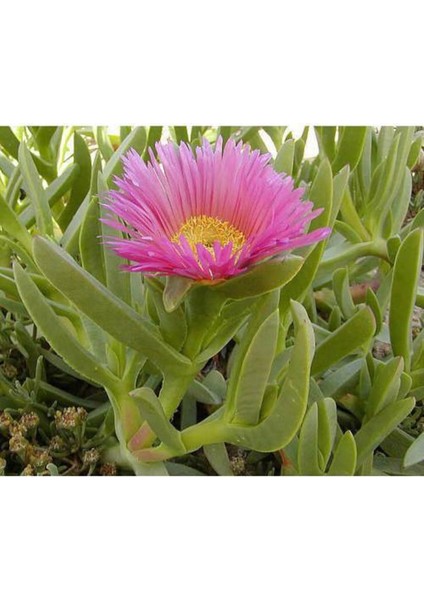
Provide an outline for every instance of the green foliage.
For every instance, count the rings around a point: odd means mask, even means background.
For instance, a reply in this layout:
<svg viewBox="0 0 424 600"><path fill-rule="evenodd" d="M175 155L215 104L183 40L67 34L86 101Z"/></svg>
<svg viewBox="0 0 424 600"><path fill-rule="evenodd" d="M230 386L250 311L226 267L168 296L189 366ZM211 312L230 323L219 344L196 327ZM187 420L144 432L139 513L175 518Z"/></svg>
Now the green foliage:
<svg viewBox="0 0 424 600"><path fill-rule="evenodd" d="M297 136L286 127L268 126L180 126L120 127L118 136L106 127L0 127L0 472L45 475L110 473L131 471L137 474L245 474L320 475L423 474L424 377L423 286L421 275L423 252L423 129L407 127L316 127ZM310 228L330 226L332 237L283 259L267 260L240 276L209 287L177 277L147 278L119 269L120 261L99 239L112 232L103 221L102 195L122 172L122 157L132 147L147 161L156 141L167 138L197 147L204 136L214 143L219 135L248 143L252 148L272 153L275 171L290 175L321 212ZM308 156L308 136L317 136L318 156ZM72 428L63 425L72 416Z"/></svg>

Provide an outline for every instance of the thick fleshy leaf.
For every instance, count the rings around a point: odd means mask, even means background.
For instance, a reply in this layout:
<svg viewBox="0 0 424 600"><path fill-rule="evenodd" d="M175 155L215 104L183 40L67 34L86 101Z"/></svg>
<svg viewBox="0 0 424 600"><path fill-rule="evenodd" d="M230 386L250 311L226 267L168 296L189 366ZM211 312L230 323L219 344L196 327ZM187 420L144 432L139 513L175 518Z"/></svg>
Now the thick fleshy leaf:
<svg viewBox="0 0 424 600"><path fill-rule="evenodd" d="M373 335L375 330L375 321L373 313L369 307L365 306L354 314L352 318L331 334L317 347L312 365L311 373L315 375L326 370L343 358L354 352L359 347L369 341Z"/></svg>
<svg viewBox="0 0 424 600"><path fill-rule="evenodd" d="M101 231L100 214L100 210L99 203L97 198L93 198L86 211L81 224L79 240L79 245L81 261L84 269L93 275L101 283L106 284L106 278L104 260L104 250L100 240Z"/></svg>
<svg viewBox="0 0 424 600"><path fill-rule="evenodd" d="M355 440L353 435L350 431L346 431L344 435L340 439L335 451L331 465L328 472L328 476L353 476L356 470L356 465L357 453Z"/></svg>
<svg viewBox="0 0 424 600"><path fill-rule="evenodd" d="M14 212L0 194L0 226L19 242L30 254L32 250L32 240L30 235L27 230L22 224Z"/></svg>
<svg viewBox="0 0 424 600"><path fill-rule="evenodd" d="M295 151L295 141L291 139L283 144L278 152L273 165L274 169L279 173L284 173L288 175L292 175L293 171L293 167Z"/></svg>
<svg viewBox="0 0 424 600"><path fill-rule="evenodd" d="M408 212L412 189L412 178L410 170L406 167L404 169L404 177L391 207L391 212L392 224L391 233L395 234L399 231L403 223Z"/></svg>
<svg viewBox="0 0 424 600"><path fill-rule="evenodd" d="M179 350L183 347L187 334L187 324L185 314L181 306L180 306L170 314L165 308L163 300L164 294L161 293L161 290L156 289L153 285L149 286L149 282L154 280L150 278L145 278L145 285L148 287L152 297L159 320L159 326L164 340L176 349Z"/></svg>
<svg viewBox="0 0 424 600"><path fill-rule="evenodd" d="M378 365L372 387L366 402L366 415L369 418L378 413L385 406L389 404L396 399L399 391L402 371L404 366L402 357L396 357L386 363Z"/></svg>
<svg viewBox="0 0 424 600"><path fill-rule="evenodd" d="M80 242L81 228L83 223L92 198L97 195L97 187L98 175L101 170L101 160L100 153L97 151L92 167L91 174L90 189L76 212L73 216L71 221L67 227L61 240L61 244L73 257L80 253ZM88 245L94 244L97 240L97 238L94 240L89 240Z"/></svg>
<svg viewBox="0 0 424 600"><path fill-rule="evenodd" d="M182 142L189 142L189 138L188 131L186 126L174 126L173 129L174 129L175 137L177 144L179 144Z"/></svg>
<svg viewBox="0 0 424 600"><path fill-rule="evenodd" d="M74 152L73 157L74 161L74 165L78 166L78 177L72 187L71 193L67 203L59 218L59 223L63 230L68 226L79 207L88 193L90 186L91 172L92 168L90 152L85 141L78 133L74 133L74 137L73 141L74 147Z"/></svg>
<svg viewBox="0 0 424 600"><path fill-rule="evenodd" d="M79 342L56 314L30 277L19 264L15 262L14 269L16 283L23 302L34 322L43 333L48 342L59 355L76 371L91 381L108 386L113 379L111 374Z"/></svg>
<svg viewBox="0 0 424 600"><path fill-rule="evenodd" d="M143 153L146 146L147 136L145 127L135 127L126 137L105 165L103 172L107 184L111 184L113 176L119 176L122 172L122 158L125 153L132 148L141 155Z"/></svg>
<svg viewBox="0 0 424 600"><path fill-rule="evenodd" d="M419 435L409 447L405 454L403 463L404 467L408 467L416 464L424 460L424 432Z"/></svg>
<svg viewBox="0 0 424 600"><path fill-rule="evenodd" d="M354 388L357 381L358 381L359 375L363 362L363 358L357 358L357 359L350 361L335 371L332 372L320 382L319 386L322 392L326 396L330 396L333 398L337 398L344 392Z"/></svg>
<svg viewBox="0 0 424 600"><path fill-rule="evenodd" d="M150 126L149 128L147 142L143 154L143 159L145 160L149 159L148 151L150 147L154 151L154 146L156 142L157 142L161 139L163 128L162 126Z"/></svg>
<svg viewBox="0 0 424 600"><path fill-rule="evenodd" d="M333 172L336 173L347 164L349 165L351 170L354 170L360 159L364 145L367 127L351 126L341 127L341 133L340 138L337 144L337 150L336 155L332 164Z"/></svg>
<svg viewBox="0 0 424 600"><path fill-rule="evenodd" d="M105 161L109 161L112 157L114 153L114 150L112 145L107 131L107 127L102 126L98 126L93 128L93 132L99 149L102 156Z"/></svg>
<svg viewBox="0 0 424 600"><path fill-rule="evenodd" d="M217 474L221 476L233 476L234 474L232 470L231 465L226 448L224 443L218 443L216 444L205 445L203 448L204 453L208 461Z"/></svg>
<svg viewBox="0 0 424 600"><path fill-rule="evenodd" d="M219 324L204 341L201 352L196 358L197 364L202 365L213 356L214 356L231 341L246 321L249 313L248 309L244 309L238 315L231 317L219 319Z"/></svg>
<svg viewBox="0 0 424 600"><path fill-rule="evenodd" d="M34 241L34 256L41 270L52 284L69 298L71 302L98 325L119 341L137 350L143 355L151 360L160 368L174 371L191 365L190 361L160 339L154 327L145 319L139 315L129 306L113 294L92 276L81 268L65 251L53 243L40 237L36 237Z"/></svg>
<svg viewBox="0 0 424 600"><path fill-rule="evenodd" d="M309 409L302 425L299 436L298 454L297 457L299 474L308 476L323 475L323 471L320 465L319 457L318 438L318 407L316 402Z"/></svg>
<svg viewBox="0 0 424 600"><path fill-rule="evenodd" d="M184 299L186 295L194 284L193 280L183 277L175 276L166 277L165 287L163 293L163 302L166 312L172 312L178 308L178 307Z"/></svg>
<svg viewBox="0 0 424 600"><path fill-rule="evenodd" d="M349 318L352 317L356 310L350 291L349 282L349 277L347 268L336 269L333 275L333 290L338 304L345 318Z"/></svg>
<svg viewBox="0 0 424 600"><path fill-rule="evenodd" d="M19 165L20 169L28 196L32 204L35 214L38 231L44 234L53 235L53 221L51 212L44 189L42 185L40 177L36 168L30 152L23 142L19 145Z"/></svg>
<svg viewBox="0 0 424 600"><path fill-rule="evenodd" d="M228 386L226 405L226 418L234 423L239 423L243 425L256 425L259 420L262 402L275 354L279 323L278 308L278 292L275 292L266 297L251 319L237 348Z"/></svg>
<svg viewBox="0 0 424 600"><path fill-rule="evenodd" d="M224 407L219 409L202 422L183 431L182 438L187 451L191 452L206 444L220 443L225 441L262 452L273 452L288 445L298 431L306 410L309 391L309 373L314 347L314 337L312 328L305 309L299 303L293 302L292 307L296 333L294 345L287 374L279 394L277 386L273 385L268 386L262 407L263 417L260 423L255 426L244 426L228 423L224 417ZM154 453L160 456L159 451Z"/></svg>
<svg viewBox="0 0 424 600"><path fill-rule="evenodd" d="M223 283L211 287L211 290L223 294L226 298L235 299L241 299L263 295L287 284L299 271L303 263L303 258L296 256L287 256L281 261L277 261L273 260L265 262L251 269L246 273L228 280Z"/></svg>
<svg viewBox="0 0 424 600"><path fill-rule="evenodd" d="M335 440L337 425L337 409L335 401L331 398L326 397L317 401L318 413L318 448L323 462L322 466L323 470L327 464L331 454Z"/></svg>
<svg viewBox="0 0 424 600"><path fill-rule="evenodd" d="M79 177L79 166L74 164L68 167L55 179L52 182L44 191L48 205L52 208L63 195L70 189L73 184ZM31 204L23 210L19 217L22 223L28 228L32 226L36 220L34 206Z"/></svg>
<svg viewBox="0 0 424 600"><path fill-rule="evenodd" d="M314 128L316 134L320 150L320 155L327 156L331 162L334 158L336 153L336 143L335 136L336 138L337 127L333 126L317 126Z"/></svg>
<svg viewBox="0 0 424 600"><path fill-rule="evenodd" d="M18 159L19 144L19 140L15 135L10 127L6 126L0 126L0 144L8 154L10 154L13 158Z"/></svg>
<svg viewBox="0 0 424 600"><path fill-rule="evenodd" d="M415 398L406 398L393 402L387 406L365 424L361 428L355 435L355 440L358 453L357 462L358 469L370 455L379 445L402 421L405 417L409 415L415 405Z"/></svg>
<svg viewBox="0 0 424 600"><path fill-rule="evenodd" d="M214 391L210 389L202 382L196 379L190 384L185 396L187 397L201 403L205 404L214 405L216 406L221 404L222 400Z"/></svg>
<svg viewBox="0 0 424 600"><path fill-rule="evenodd" d="M313 280L326 244L326 239L315 246L315 247L309 254L300 270L282 290L280 298L280 314L283 315L287 313L291 299L302 300L304 295L311 284ZM311 188L309 195L310 200L314 203L315 208L324 208L323 212L312 222L310 230L321 227L328 226L331 218L333 202L333 180L331 167L328 161L324 160L320 166Z"/></svg>
<svg viewBox="0 0 424 600"><path fill-rule="evenodd" d="M411 346L412 342L411 321L422 263L423 245L423 232L419 229L415 229L406 237L398 251L394 267L394 272L390 300L389 322L390 338L394 355L402 356L405 363L405 370L409 370L411 362Z"/></svg>
<svg viewBox="0 0 424 600"><path fill-rule="evenodd" d="M241 444L262 452L270 452L286 446L292 440L299 428L306 410L309 391L309 374L314 348L314 337L312 328L305 310L299 303L293 301L291 305L296 332L294 345L291 355L286 377L276 400L270 407L267 415L256 427L232 427L235 433L234 440L241 439Z"/></svg>
<svg viewBox="0 0 424 600"><path fill-rule="evenodd" d="M373 312L376 322L376 328L375 335L377 335L381 330L383 323L383 318L382 309L376 295L373 291L369 286L366 292L366 296L365 303L370 307Z"/></svg>
<svg viewBox="0 0 424 600"><path fill-rule="evenodd" d="M177 453L185 453L185 448L181 440L181 433L171 425L164 412L160 402L153 390L147 387L143 387L132 391L129 395L137 401L140 411L150 426L152 430L164 444Z"/></svg>
<svg viewBox="0 0 424 600"><path fill-rule="evenodd" d="M107 244L102 244L103 254L103 262L106 282L105 285L114 295L120 298L128 304L131 304L131 295L130 272L122 269L122 260ZM101 228L102 240L96 240L99 244L110 236L114 235L116 237L123 236L122 232L118 232L103 221L101 221ZM99 172L98 175L98 192L101 199L107 189L107 186L104 174ZM100 214L102 218L107 218L107 210L100 202L99 207Z"/></svg>

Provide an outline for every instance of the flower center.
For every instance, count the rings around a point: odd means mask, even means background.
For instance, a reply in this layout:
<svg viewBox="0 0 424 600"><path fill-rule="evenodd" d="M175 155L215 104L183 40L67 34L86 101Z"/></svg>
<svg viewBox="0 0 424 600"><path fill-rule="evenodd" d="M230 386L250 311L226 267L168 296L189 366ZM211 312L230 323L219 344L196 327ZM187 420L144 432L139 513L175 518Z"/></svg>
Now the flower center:
<svg viewBox="0 0 424 600"><path fill-rule="evenodd" d="M246 242L244 234L229 222L218 218L204 215L190 217L180 228L176 234L171 238L171 242L178 243L181 235L185 237L193 251L196 252L196 245L200 243L205 246L208 250L213 250L213 243L218 241L221 246L225 246L232 241L233 247L233 253L237 252Z"/></svg>

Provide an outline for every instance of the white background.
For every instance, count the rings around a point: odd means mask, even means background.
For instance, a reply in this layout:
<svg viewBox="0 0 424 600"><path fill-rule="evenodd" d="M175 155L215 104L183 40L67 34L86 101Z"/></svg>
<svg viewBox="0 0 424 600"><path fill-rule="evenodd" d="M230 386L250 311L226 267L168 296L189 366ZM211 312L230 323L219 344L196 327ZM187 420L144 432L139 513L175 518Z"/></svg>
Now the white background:
<svg viewBox="0 0 424 600"><path fill-rule="evenodd" d="M42 0L1 6L1 45L0 124L296 124L423 124L422 34L424 18L421 2L324 1L177 1L64 2ZM422 479L416 478L192 478L8 478L0 480L0 571L2 597L79 599L140 598L202 600L337 598L412 598L421 593L421 550L415 546L421 535Z"/></svg>

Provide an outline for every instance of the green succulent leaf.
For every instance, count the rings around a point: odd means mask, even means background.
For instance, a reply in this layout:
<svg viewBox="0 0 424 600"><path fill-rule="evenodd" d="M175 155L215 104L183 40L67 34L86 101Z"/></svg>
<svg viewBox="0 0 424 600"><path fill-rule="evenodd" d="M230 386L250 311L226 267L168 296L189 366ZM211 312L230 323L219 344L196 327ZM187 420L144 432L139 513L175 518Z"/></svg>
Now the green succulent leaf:
<svg viewBox="0 0 424 600"><path fill-rule="evenodd" d="M357 459L357 467L359 468L363 463L389 434L400 424L405 417L409 415L415 405L415 398L407 398L395 401L388 405L361 427L361 428L355 435L355 440L358 454Z"/></svg>
<svg viewBox="0 0 424 600"><path fill-rule="evenodd" d="M359 310L345 323L338 329L332 333L317 347L311 369L313 376L327 370L333 365L356 350L371 339L375 330L375 319L372 311L369 307L365 306Z"/></svg>
<svg viewBox="0 0 424 600"><path fill-rule="evenodd" d="M81 261L84 269L93 275L101 283L106 284L106 278L104 260L104 250L99 239L101 235L100 210L99 203L97 198L93 198L88 207L81 224L79 240L79 245Z"/></svg>
<svg viewBox="0 0 424 600"><path fill-rule="evenodd" d="M40 237L36 237L34 241L34 256L42 272L53 285L69 298L72 303L94 322L120 342L133 348L165 370L177 370L191 365L190 361L160 339L154 327L145 319L136 313L130 306L114 295L90 274L86 272L62 249L53 243Z"/></svg>
<svg viewBox="0 0 424 600"><path fill-rule="evenodd" d="M409 467L418 463L424 460L424 431L416 438L406 451L403 462L404 467Z"/></svg>
<svg viewBox="0 0 424 600"><path fill-rule="evenodd" d="M46 339L56 352L76 371L91 381L105 385L109 385L113 377L103 365L98 362L95 357L84 348L64 324L62 319L58 317L31 278L19 264L15 262L14 267L15 279L20 295L25 306L38 328L42 331Z"/></svg>
<svg viewBox="0 0 424 600"><path fill-rule="evenodd" d="M160 402L153 390L147 387L144 387L133 390L129 395L136 400L142 415L149 424L151 428L161 441L165 445L175 452L184 454L186 451L185 447L181 440L181 434L172 425L167 418Z"/></svg>
<svg viewBox="0 0 424 600"><path fill-rule="evenodd" d="M333 172L336 173L347 164L349 165L351 170L355 169L360 159L364 146L367 129L366 127L351 126L341 127L341 132L340 139L337 144L337 149L335 157L332 163Z"/></svg>
<svg viewBox="0 0 424 600"><path fill-rule="evenodd" d="M106 164L103 171L104 177L108 185L111 184L114 176L120 176L123 170L122 161L123 156L131 149L135 150L138 154L142 155L145 149L147 140L147 136L145 127L135 127L126 137L110 158Z"/></svg>
<svg viewBox="0 0 424 600"><path fill-rule="evenodd" d="M203 448L204 453L208 461L217 474L221 476L232 476L234 475L225 445L224 443L218 443L216 444L205 445Z"/></svg>
<svg viewBox="0 0 424 600"><path fill-rule="evenodd" d="M113 294L119 297L125 302L131 304L131 298L130 273L122 269L123 259L116 254L108 245L102 244L103 256L103 262L106 282L105 285ZM108 236L112 236L117 237L124 235L102 221L100 223L102 239L107 239ZM102 173L98 173L98 192L101 199L107 188L105 177ZM100 202L99 207L100 216L103 218L107 217L107 212ZM96 241L101 245L101 239Z"/></svg>
<svg viewBox="0 0 424 600"><path fill-rule="evenodd" d="M281 261L272 260L260 264L254 267L244 274L230 279L224 282L211 287L211 290L223 294L226 298L235 299L241 299L258 296L265 294L286 285L299 271L303 263L303 258L296 256L287 256Z"/></svg>
<svg viewBox="0 0 424 600"><path fill-rule="evenodd" d="M32 241L31 236L18 218L16 214L6 202L0 194L0 224L3 229L8 232L8 234L19 242L27 252L32 253Z"/></svg>
<svg viewBox="0 0 424 600"><path fill-rule="evenodd" d="M294 158L295 154L295 141L291 139L283 144L278 152L273 165L275 170L279 173L284 173L288 175L292 175L293 171Z"/></svg>
<svg viewBox="0 0 424 600"><path fill-rule="evenodd" d="M74 167L78 167L78 177L72 186L71 193L66 205L59 218L59 223L64 231L67 227L89 191L92 167L90 153L85 141L78 133L74 133L73 143L74 145Z"/></svg>
<svg viewBox="0 0 424 600"><path fill-rule="evenodd" d="M402 357L396 357L386 363L378 365L374 381L366 403L366 416L370 418L396 399L399 391L402 373L404 365Z"/></svg>
<svg viewBox="0 0 424 600"><path fill-rule="evenodd" d="M340 268L335 271L333 275L333 290L338 304L344 317L348 318L352 317L356 310L350 291L348 270L345 268Z"/></svg>
<svg viewBox="0 0 424 600"><path fill-rule="evenodd" d="M253 427L239 427L231 426L232 437L229 441L237 442L258 451L271 452L288 445L294 437L300 426L306 411L309 392L310 370L314 349L314 337L312 327L305 310L299 303L292 301L291 306L296 331L295 342L290 358L287 374L280 391L275 401L269 409L267 414L259 424Z"/></svg>
<svg viewBox="0 0 424 600"><path fill-rule="evenodd" d="M422 262L423 248L423 231L415 228L404 240L396 256L390 300L389 319L390 338L394 355L403 357L406 371L410 370L412 337L411 330L411 320L413 312Z"/></svg>
<svg viewBox="0 0 424 600"><path fill-rule="evenodd" d="M234 423L239 423L245 425L256 425L259 420L262 402L275 354L279 324L278 308L278 292L275 292L266 297L251 319L236 351L236 357L231 372L228 388L226 406L226 418Z"/></svg>
<svg viewBox="0 0 424 600"><path fill-rule="evenodd" d="M298 454L297 458L299 471L301 475L312 476L323 475L323 471L320 465L318 441L318 406L315 402L309 409L305 417L299 436Z"/></svg>
<svg viewBox="0 0 424 600"><path fill-rule="evenodd" d="M51 208L56 204L71 187L73 183L78 177L80 171L78 165L73 164L66 168L61 175L51 182L52 183L44 190L47 202ZM30 205L22 211L19 217L22 223L28 228L32 226L36 220L34 206Z"/></svg>
<svg viewBox="0 0 424 600"><path fill-rule="evenodd" d="M346 431L344 435L340 439L335 451L331 465L328 471L328 476L351 476L355 474L357 462L357 450L354 436L350 431Z"/></svg>
<svg viewBox="0 0 424 600"><path fill-rule="evenodd" d="M337 425L337 409L335 401L329 397L317 400L318 416L318 447L320 455L322 458L322 468L325 469L331 454L335 440Z"/></svg>
<svg viewBox="0 0 424 600"><path fill-rule="evenodd" d="M30 152L23 142L19 145L19 165L26 190L35 212L37 227L40 233L53 236L53 221L51 212L44 188L43 188L40 177L36 168Z"/></svg>
<svg viewBox="0 0 424 600"><path fill-rule="evenodd" d="M187 294L194 284L193 280L184 277L176 276L170 276L166 278L165 287L163 293L163 304L166 311L170 313L176 310L184 299Z"/></svg>

